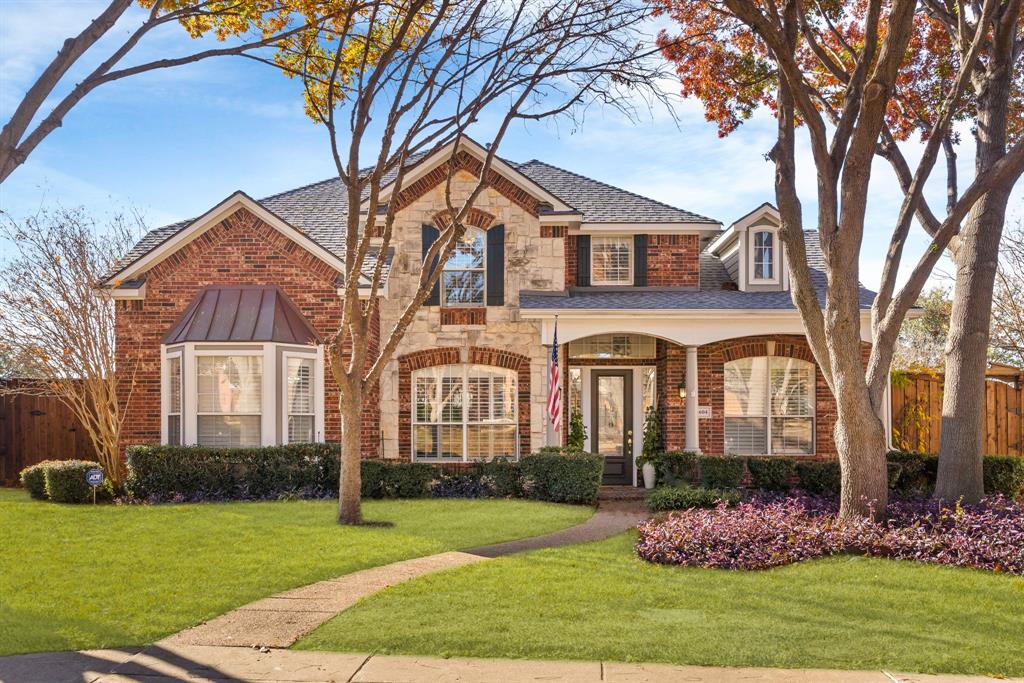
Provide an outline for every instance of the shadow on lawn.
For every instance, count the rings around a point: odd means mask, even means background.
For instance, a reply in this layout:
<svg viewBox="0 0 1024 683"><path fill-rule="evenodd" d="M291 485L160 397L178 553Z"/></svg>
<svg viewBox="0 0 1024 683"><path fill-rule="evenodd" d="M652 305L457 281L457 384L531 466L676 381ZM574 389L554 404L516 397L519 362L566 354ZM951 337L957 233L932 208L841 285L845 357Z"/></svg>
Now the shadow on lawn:
<svg viewBox="0 0 1024 683"><path fill-rule="evenodd" d="M152 645L144 648L43 653L37 653L0 657L0 680L4 683L73 683L102 682L116 678L117 682L137 681L141 683L154 680L192 682L199 678L203 680L238 680L208 663L200 662L158 645Z"/></svg>

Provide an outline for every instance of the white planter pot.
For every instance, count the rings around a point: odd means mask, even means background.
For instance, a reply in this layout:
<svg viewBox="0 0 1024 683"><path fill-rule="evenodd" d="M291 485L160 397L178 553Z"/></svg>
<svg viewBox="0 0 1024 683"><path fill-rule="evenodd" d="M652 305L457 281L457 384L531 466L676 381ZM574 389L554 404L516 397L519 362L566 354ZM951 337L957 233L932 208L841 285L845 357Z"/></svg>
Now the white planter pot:
<svg viewBox="0 0 1024 683"><path fill-rule="evenodd" d="M656 473L655 466L651 463L645 463L642 467L642 471L645 489L652 489L655 487L656 479Z"/></svg>

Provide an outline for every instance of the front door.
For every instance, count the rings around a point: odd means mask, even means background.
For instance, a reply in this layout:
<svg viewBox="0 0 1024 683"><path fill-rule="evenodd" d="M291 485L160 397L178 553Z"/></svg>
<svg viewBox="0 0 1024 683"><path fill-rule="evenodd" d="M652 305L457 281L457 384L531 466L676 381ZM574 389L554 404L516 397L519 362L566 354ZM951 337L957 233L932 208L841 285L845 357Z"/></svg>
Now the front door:
<svg viewBox="0 0 1024 683"><path fill-rule="evenodd" d="M591 438L592 450L604 457L603 484L632 485L633 416L632 411L632 370L600 370L594 369L591 374L592 398L592 431Z"/></svg>

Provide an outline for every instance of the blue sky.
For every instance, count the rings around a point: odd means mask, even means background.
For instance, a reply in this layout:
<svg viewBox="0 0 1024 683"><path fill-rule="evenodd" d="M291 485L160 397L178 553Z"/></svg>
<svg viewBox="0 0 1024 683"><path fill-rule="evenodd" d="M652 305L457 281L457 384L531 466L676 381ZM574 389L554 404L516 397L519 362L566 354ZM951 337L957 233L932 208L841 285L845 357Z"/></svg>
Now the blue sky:
<svg viewBox="0 0 1024 683"><path fill-rule="evenodd" d="M131 207L139 209L152 227L202 213L238 188L258 198L329 177L334 173L324 130L303 116L300 87L266 65L229 58L151 73L103 86L88 96L0 189L0 209L17 218L50 204L84 205L99 215ZM773 201L773 167L763 159L774 138L774 122L766 113L757 116L725 140L719 138L695 101L678 106L679 122L660 111L636 123L612 113L592 109L580 128L562 122L525 125L510 131L499 152L514 161L536 158L722 221L726 225L764 201ZM106 4L98 1L1 0L0 5L0 118L5 122L24 91L65 38L78 32ZM889 167L879 160L874 167L867 234L861 260L863 282L876 286L900 196ZM169 27L146 46L141 56L185 52L195 45L178 27ZM801 150L799 180L806 218L814 215L814 174L806 148ZM971 145L961 146L961 177L969 177L973 161ZM1016 187L1010 209L1011 220L1024 216L1021 186ZM910 254L916 258L926 242L916 226ZM928 188L933 203L943 206L941 181ZM917 148L910 147L907 156L916 157ZM83 68L70 75L81 77Z"/></svg>

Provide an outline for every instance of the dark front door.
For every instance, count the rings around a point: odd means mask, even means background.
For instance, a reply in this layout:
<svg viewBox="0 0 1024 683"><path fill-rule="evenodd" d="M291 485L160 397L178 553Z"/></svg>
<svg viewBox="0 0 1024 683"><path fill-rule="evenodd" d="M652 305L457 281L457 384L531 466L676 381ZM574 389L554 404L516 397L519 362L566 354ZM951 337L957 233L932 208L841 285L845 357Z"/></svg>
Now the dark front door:
<svg viewBox="0 0 1024 683"><path fill-rule="evenodd" d="M592 385L592 429L591 440L594 451L604 457L604 469L603 484L632 484L632 456L633 434L632 395L632 370L593 370L591 375Z"/></svg>

